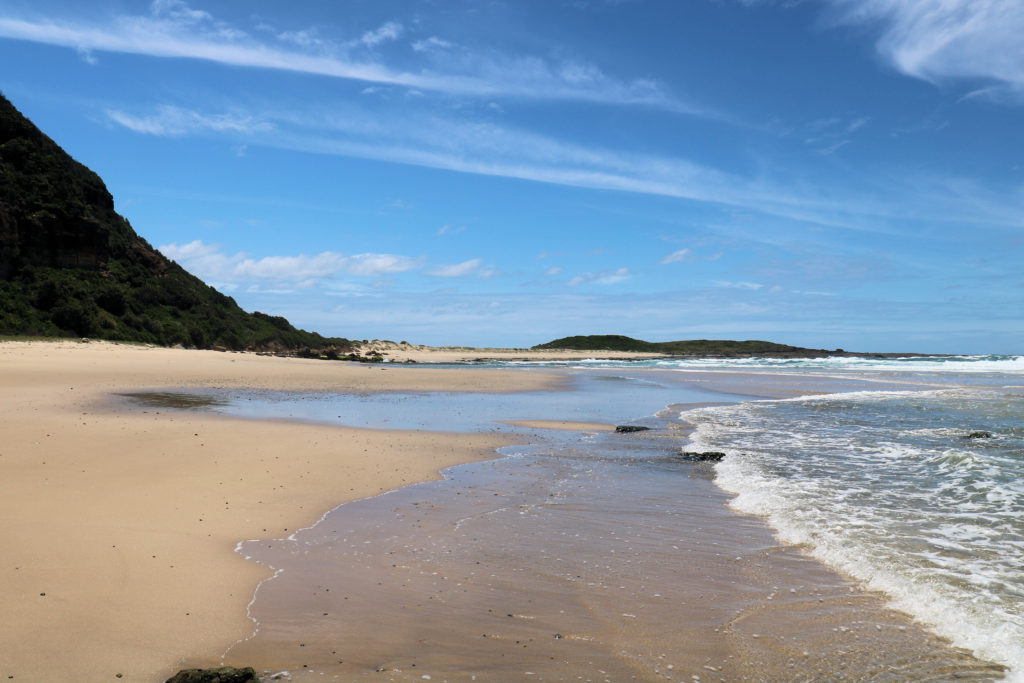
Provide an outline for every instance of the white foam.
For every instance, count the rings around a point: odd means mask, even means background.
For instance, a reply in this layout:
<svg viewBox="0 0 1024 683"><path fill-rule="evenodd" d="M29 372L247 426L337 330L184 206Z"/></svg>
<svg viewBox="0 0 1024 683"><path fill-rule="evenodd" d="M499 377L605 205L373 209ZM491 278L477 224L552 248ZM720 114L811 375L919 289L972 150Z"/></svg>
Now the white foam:
<svg viewBox="0 0 1024 683"><path fill-rule="evenodd" d="M948 427L907 429L899 433L885 432L890 409L906 411L909 420L932 404L947 406L980 398L960 392L874 392L755 402L686 411L681 418L697 426L688 449L725 451L728 457L716 465L716 484L737 496L731 504L742 512L763 516L784 543L803 545L818 559L888 595L895 607L910 614L956 644L1011 668L1008 680L1024 681L1024 586L1018 566L1024 553L1020 522L1024 504L1024 486L1019 477L1021 463L989 452L984 445L934 449L935 445L961 438L964 431Z"/></svg>

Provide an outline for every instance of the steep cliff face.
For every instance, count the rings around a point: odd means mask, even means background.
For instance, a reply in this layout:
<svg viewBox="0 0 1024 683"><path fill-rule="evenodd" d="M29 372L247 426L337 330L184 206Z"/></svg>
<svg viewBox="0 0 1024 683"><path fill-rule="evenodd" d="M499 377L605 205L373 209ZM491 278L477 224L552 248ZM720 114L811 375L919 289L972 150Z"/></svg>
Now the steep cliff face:
<svg viewBox="0 0 1024 683"><path fill-rule="evenodd" d="M112 230L130 231L114 212L113 199L98 176L66 155L59 147L19 113L10 102L0 96L0 277L8 279L25 266L101 268L108 258Z"/></svg>
<svg viewBox="0 0 1024 683"><path fill-rule="evenodd" d="M114 200L98 175L72 158L0 95L0 334L56 336L83 336L189 346L336 354L349 348L345 339L328 339L294 328L283 318L245 312L230 298L208 286L151 247L114 208Z"/></svg>

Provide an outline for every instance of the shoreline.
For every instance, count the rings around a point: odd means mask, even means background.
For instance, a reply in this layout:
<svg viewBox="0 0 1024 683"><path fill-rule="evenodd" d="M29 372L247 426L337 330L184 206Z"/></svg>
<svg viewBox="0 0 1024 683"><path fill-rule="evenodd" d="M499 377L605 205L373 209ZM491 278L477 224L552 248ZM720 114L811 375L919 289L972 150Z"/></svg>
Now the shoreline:
<svg viewBox="0 0 1024 683"><path fill-rule="evenodd" d="M801 359L830 357L851 358L888 359L913 357L920 358L938 357L944 354L877 352L852 352L843 350L807 349L803 350L760 353L745 352L703 353L674 354L661 352L641 351L554 349L447 346L438 347L400 343L384 340L357 342L357 352L367 358L378 356L390 362L402 363L465 364L488 362L547 361L551 362L589 360L732 360L750 358Z"/></svg>
<svg viewBox="0 0 1024 683"><path fill-rule="evenodd" d="M6 665L13 680L108 679L119 673L129 680L163 680L180 668L217 666L230 651L229 664L248 665L254 662L234 659L253 631L249 611L255 592L275 572L235 552L246 539L278 539L308 533L346 502L372 503L384 491L407 497L416 482L439 481L443 469L500 458L497 448L522 442L523 432L446 433L368 429L119 406L109 398L114 391L207 388L367 393L425 391L493 391L498 375L504 392L565 389L568 374L463 368L442 372L410 366L398 368L94 343L31 343L36 348L0 343L3 431L16 437L0 448L0 517L15 536L10 561L0 588L10 618L0 625L0 642L27 643ZM772 560L819 587L812 618L837 630L853 614L862 623L885 624L884 646L907 642L944 652L941 642L900 614L886 608L878 595L857 591L856 609L846 610L851 583L793 549L769 543L764 523L739 513L702 510L698 495L690 512L743 533L725 532L746 570L710 556L702 560L745 582L772 582ZM797 601L785 601L770 584L743 604L745 625L776 613L784 622L763 624L778 643L801 637L794 613L813 603L803 584ZM768 641L723 617L717 624L730 630L723 642L707 626L687 632L692 640L729 659L741 651L755 652ZM611 424L557 419L507 422L527 429L604 434ZM716 374L688 378L755 397L749 376ZM710 589L705 577L691 573L682 588L685 601ZM600 618L609 638L625 647L632 631ZM766 393L801 393L788 379L777 380ZM711 540L706 531L685 533L691 552L703 552L697 539ZM370 588L395 564L388 559L379 572L362 577ZM260 663L282 668L284 649L278 648ZM689 648L679 662L695 662L700 650ZM689 617L704 623L706 614L687 606ZM739 657L734 674L753 673ZM722 599L736 607L737 594L730 588ZM579 649L589 636L565 638ZM525 621L514 627L533 637ZM657 633L665 652L674 646ZM367 615L380 606L371 599Z"/></svg>
<svg viewBox="0 0 1024 683"><path fill-rule="evenodd" d="M466 369L443 374L406 367L399 373L375 366L99 343L55 342L0 342L0 425L6 441L0 448L0 516L8 547L0 577L0 600L5 606L0 642L19 644L6 650L0 674L24 681L49 680L162 680L188 664L215 665L226 648L253 631L246 606L268 570L234 553L237 542L309 526L338 504L439 477L440 469L492 457L508 437L500 434L443 434L357 429L267 420L254 421L207 414L117 408L109 395L120 391L212 387L321 391L493 391L494 372ZM535 373L501 373L501 390L558 389L560 380Z"/></svg>
<svg viewBox="0 0 1024 683"><path fill-rule="evenodd" d="M496 680L663 680L665 676L789 680L795 673L821 680L849 672L854 679L890 676L896 670L926 678L949 674L988 680L999 677L1000 668L979 661L888 606L884 595L866 590L793 546L781 546L763 520L731 509L731 495L718 488L707 465L684 464L663 454L679 442L660 429L631 436L612 435L598 423L579 423L567 434L559 421L523 421L524 427L546 431L543 441L568 451L549 451L549 446L515 447L514 457L454 467L442 481L397 490L387 496L340 505L317 526L293 537L245 545L261 561L285 571L264 586L255 603L262 632L231 650L231 663L287 673L293 681L355 680L384 671L390 680L440 679L465 682L486 671Z"/></svg>

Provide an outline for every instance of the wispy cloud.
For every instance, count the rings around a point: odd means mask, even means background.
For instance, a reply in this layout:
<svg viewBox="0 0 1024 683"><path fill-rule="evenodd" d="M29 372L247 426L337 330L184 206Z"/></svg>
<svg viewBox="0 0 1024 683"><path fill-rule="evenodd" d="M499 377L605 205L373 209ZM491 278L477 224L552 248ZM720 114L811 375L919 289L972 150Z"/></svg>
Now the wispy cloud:
<svg viewBox="0 0 1024 683"><path fill-rule="evenodd" d="M308 286L314 281L346 274L365 277L376 277L404 272L418 268L422 265L422 259L388 254L359 254L350 256L328 251L314 255L282 256L272 256L255 259L244 253L224 254L219 245L209 244L197 240L183 245L171 244L160 246L159 250L191 272L206 280L229 283L270 281L281 282L303 283Z"/></svg>
<svg viewBox="0 0 1024 683"><path fill-rule="evenodd" d="M716 287L725 288L749 290L755 290L753 291L764 289L765 285L760 283L740 281L715 281L714 284Z"/></svg>
<svg viewBox="0 0 1024 683"><path fill-rule="evenodd" d="M426 271L426 275L445 278L455 278L471 276L475 276L484 279L488 279L497 275L497 270L493 268L485 266L481 258L475 258L456 264L440 266Z"/></svg>
<svg viewBox="0 0 1024 683"><path fill-rule="evenodd" d="M220 114L209 115L174 106L162 105L152 114L144 116L137 116L115 109L108 109L105 113L113 122L139 133L161 136L178 137L204 131L241 133L247 135L274 130L273 124L248 115Z"/></svg>
<svg viewBox="0 0 1024 683"><path fill-rule="evenodd" d="M126 15L86 21L50 17L43 19L10 14L0 15L0 37L63 46L88 54L95 52L127 53L167 58L185 58L251 68L281 70L465 96L576 100L605 103L648 106L699 115L716 116L712 111L686 103L665 93L657 83L645 78L622 80L608 75L595 65L580 61L553 61L530 55L507 55L492 49L459 55L457 59L439 62L434 60L429 70L412 71L389 66L365 50L401 39L405 32L403 25L394 21L364 32L358 39L327 40L310 30L273 32L261 24L255 34L220 21L206 11L192 9L180 0L157 0L146 15ZM409 51L424 52L450 44L433 36L413 41ZM353 52L354 46L362 46L362 57Z"/></svg>
<svg viewBox="0 0 1024 683"><path fill-rule="evenodd" d="M666 264L682 262L692 260L694 258L690 249L688 248L684 248L667 255L658 262L660 264Z"/></svg>
<svg viewBox="0 0 1024 683"><path fill-rule="evenodd" d="M623 267L613 270L603 270L598 272L581 274L574 277L567 282L567 286L576 287L585 284L595 283L597 284L608 285L620 283L630 279L632 275L628 267Z"/></svg>
<svg viewBox="0 0 1024 683"><path fill-rule="evenodd" d="M256 105L251 115L236 110L228 114L190 113L163 106L151 114L108 112L111 120L142 133L170 135L185 132L231 136L233 142L399 163L473 174L511 178L599 190L611 190L664 196L740 208L800 223L893 235L912 230L899 221L963 222L1003 229L1024 227L1024 197L988 188L966 179L899 175L879 176L875 186L863 186L863 180L826 191L812 179L787 176L785 169L773 167L772 178L740 175L678 157L649 155L570 143L517 128L473 120L435 116L415 111L386 112L360 109L355 103L334 105L300 111L279 109L275 104ZM844 131L853 126L857 119L837 125Z"/></svg>
<svg viewBox="0 0 1024 683"><path fill-rule="evenodd" d="M797 129L802 133L803 141L806 146L819 154L830 155L850 144L854 135L870 123L872 117L866 116L861 116L850 118L836 116L825 118L817 119Z"/></svg>
<svg viewBox="0 0 1024 683"><path fill-rule="evenodd" d="M387 254L359 254L348 257L344 270L354 275L372 277L394 274L419 268L423 264L423 259Z"/></svg>
<svg viewBox="0 0 1024 683"><path fill-rule="evenodd" d="M907 75L933 82L961 78L995 81L1003 90L1009 90L1022 97L1024 92L1024 4L1016 0L824 0L838 12L836 20L846 23L869 24L881 31L876 48L896 69Z"/></svg>
<svg viewBox="0 0 1024 683"><path fill-rule="evenodd" d="M365 45L370 47L374 47L382 43L397 40L404 31L404 27L399 22L389 21L378 28L374 30L365 32L361 37L360 42Z"/></svg>
<svg viewBox="0 0 1024 683"><path fill-rule="evenodd" d="M439 38L435 36L431 36L427 38L415 41L412 44L413 51L424 52L435 50L445 50L453 47L453 43Z"/></svg>

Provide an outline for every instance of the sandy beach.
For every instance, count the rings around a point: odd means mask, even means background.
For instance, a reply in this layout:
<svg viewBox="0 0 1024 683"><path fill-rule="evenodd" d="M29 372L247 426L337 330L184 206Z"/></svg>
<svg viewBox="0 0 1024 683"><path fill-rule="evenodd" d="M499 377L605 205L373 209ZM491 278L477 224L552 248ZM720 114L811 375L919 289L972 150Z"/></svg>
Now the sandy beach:
<svg viewBox="0 0 1024 683"><path fill-rule="evenodd" d="M359 345L359 352L367 356L378 354L383 358L391 362L436 363L464 363L478 361L572 361L596 358L608 360L630 360L664 358L666 354L619 351L587 351L560 349L538 350L527 348L463 347L448 346L436 347L399 343L383 340L370 340Z"/></svg>
<svg viewBox="0 0 1024 683"><path fill-rule="evenodd" d="M21 681L162 681L180 668L231 665L290 671L289 680L352 680L386 671L385 680L418 680L431 671L438 680L590 680L743 679L830 678L898 680L947 675L991 680L1002 671L953 648L848 579L776 540L761 519L728 510L729 497L712 483L709 467L676 461L681 426L634 435L613 434L615 419L651 415L681 395L694 407L717 396L800 395L809 389L799 377L760 378L740 373L687 373L685 379L654 371L628 379L600 373L374 365L70 341L0 343L0 510L5 552L0 582L2 675ZM356 400L404 419L454 420L461 410L492 426L452 434L415 428L365 429L274 419L250 419L131 403L122 393L213 390L365 395ZM495 458L497 448L544 442L540 457ZM450 362L494 354L420 349L420 359ZM829 379L825 390L851 389L856 383ZM440 482L439 470L468 463ZM269 566L287 569L269 583Z"/></svg>
<svg viewBox="0 0 1024 683"><path fill-rule="evenodd" d="M97 343L57 342L7 342L0 344L0 506L4 553L0 584L2 662L0 676L25 681L161 680L186 664L217 664L221 653L253 630L245 609L257 584L270 573L266 568L245 561L233 551L240 539L282 535L310 524L338 503L436 477L440 468L493 456L503 437L347 429L275 422L244 421L195 413L170 415L117 409L109 395L119 392L196 387L268 388L308 391L526 390L552 386L556 380L530 373L437 372L404 367L400 373L378 366Z"/></svg>

